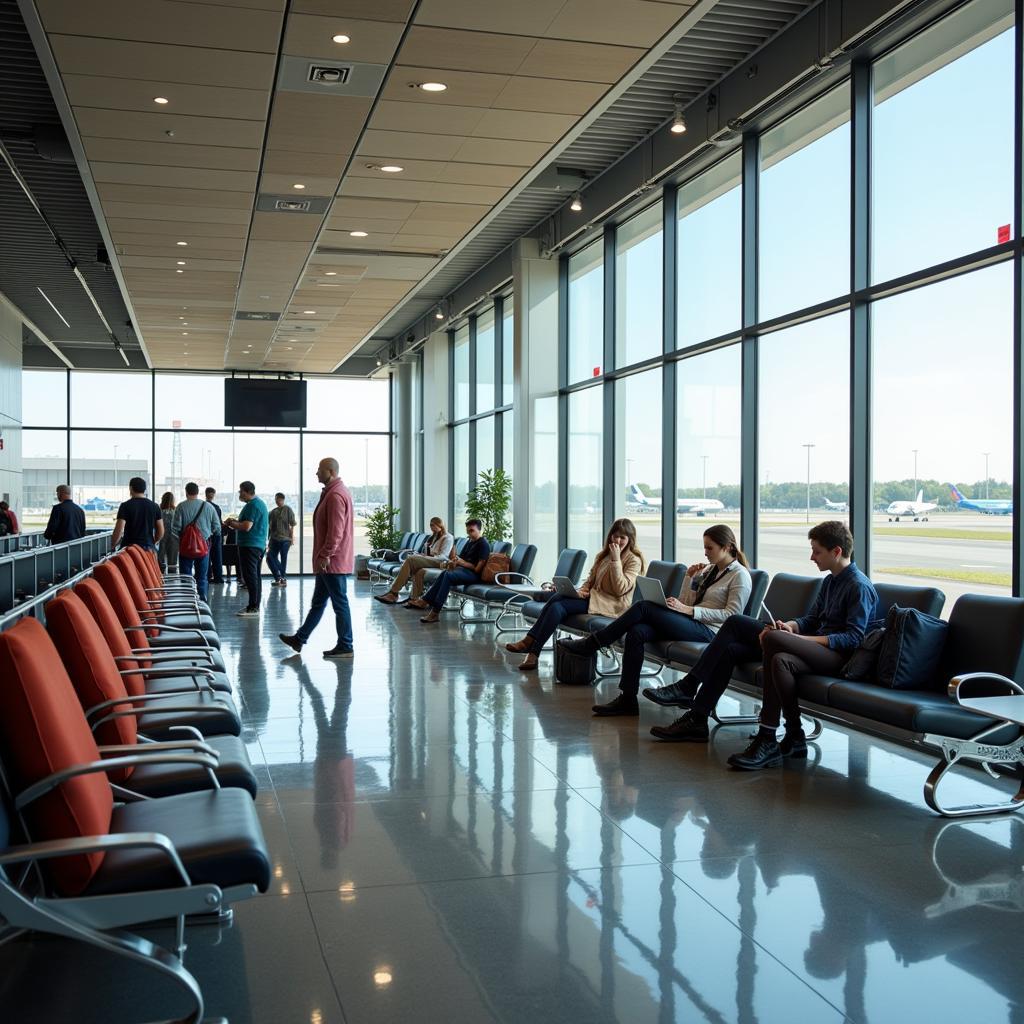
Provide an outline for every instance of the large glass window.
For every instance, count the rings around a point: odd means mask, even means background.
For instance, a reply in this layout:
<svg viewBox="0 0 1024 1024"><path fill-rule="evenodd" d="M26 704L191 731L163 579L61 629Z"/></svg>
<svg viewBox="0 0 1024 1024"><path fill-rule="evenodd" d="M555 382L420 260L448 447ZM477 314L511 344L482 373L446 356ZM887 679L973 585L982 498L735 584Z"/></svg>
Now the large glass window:
<svg viewBox="0 0 1024 1024"><path fill-rule="evenodd" d="M682 348L738 330L741 322L741 158L737 153L681 187L677 193L678 207L678 320L677 347Z"/></svg>
<svg viewBox="0 0 1024 1024"><path fill-rule="evenodd" d="M389 382L385 380L364 380L329 378L312 378L307 381L307 426L308 430L386 433L389 429Z"/></svg>
<svg viewBox="0 0 1024 1024"><path fill-rule="evenodd" d="M659 355L662 351L662 297L663 293L662 228L662 203L657 203L618 227L616 234L615 310L616 360L619 367L630 365Z"/></svg>
<svg viewBox="0 0 1024 1024"><path fill-rule="evenodd" d="M850 292L850 184L849 85L845 83L813 102L762 136L759 205L759 320L767 320Z"/></svg>
<svg viewBox="0 0 1024 1024"><path fill-rule="evenodd" d="M537 572L545 579L549 578L557 557L558 463L558 399L554 396L536 399L534 408L531 463L533 467L532 521L527 532L530 540L538 549L536 560Z"/></svg>
<svg viewBox="0 0 1024 1024"><path fill-rule="evenodd" d="M947 609L962 592L1006 594L1011 586L1013 376L1004 370L1012 364L1012 265L1006 263L876 302L873 307L873 453L874 499L872 577L891 582L936 586L947 594Z"/></svg>
<svg viewBox="0 0 1024 1024"><path fill-rule="evenodd" d="M638 544L648 561L661 557L662 457L661 431L662 427L662 370L656 369L621 379L615 383L615 459L616 474L615 489L615 517L626 516L633 520L637 529Z"/></svg>
<svg viewBox="0 0 1024 1024"><path fill-rule="evenodd" d="M849 476L849 317L845 312L785 329L759 339L759 423L758 442L760 474L759 501L758 568L812 575L816 571L809 561L809 547L806 535L811 524L826 518L845 518Z"/></svg>
<svg viewBox="0 0 1024 1024"><path fill-rule="evenodd" d="M22 371L22 422L24 426L39 426L62 427L67 425L67 398L68 376L66 371L40 370L26 370Z"/></svg>
<svg viewBox="0 0 1024 1024"><path fill-rule="evenodd" d="M28 533L43 529L47 523L50 509L56 501L55 490L58 485L69 483L67 436L66 430L22 429L22 504L20 518L22 529Z"/></svg>
<svg viewBox="0 0 1024 1024"><path fill-rule="evenodd" d="M603 522L603 386L597 386L569 394L568 399L568 446L569 450L567 491L568 509L568 546L584 549L591 558L600 550L607 526Z"/></svg>
<svg viewBox="0 0 1024 1024"><path fill-rule="evenodd" d="M152 393L152 377L151 373L74 371L71 374L71 423L75 428L100 428L113 426L150 429L153 424Z"/></svg>
<svg viewBox="0 0 1024 1024"><path fill-rule="evenodd" d="M469 326L465 325L455 332L453 356L454 366L454 402L453 419L462 419L470 415L469 336Z"/></svg>
<svg viewBox="0 0 1024 1024"><path fill-rule="evenodd" d="M495 469L495 416L487 416L476 421L476 465L475 470L478 479L480 471Z"/></svg>
<svg viewBox="0 0 1024 1024"><path fill-rule="evenodd" d="M454 518L456 522L460 521L463 515L466 497L470 486L469 475L469 423L455 425L453 437L454 442L453 491L453 508Z"/></svg>
<svg viewBox="0 0 1024 1024"><path fill-rule="evenodd" d="M157 429L173 428L177 424L184 429L223 429L225 425L224 407L225 383L224 378L208 374L157 374L155 380L155 407L154 424Z"/></svg>
<svg viewBox="0 0 1024 1024"><path fill-rule="evenodd" d="M501 404L505 406L512 405L514 398L514 330L513 299L511 295L504 300L502 331L502 387Z"/></svg>
<svg viewBox="0 0 1024 1024"><path fill-rule="evenodd" d="M702 533L712 521L725 522L740 536L741 424L741 350L738 344L684 360L677 365L677 517L676 548L678 560L688 563L703 561L701 543Z"/></svg>
<svg viewBox="0 0 1024 1024"><path fill-rule="evenodd" d="M232 432L157 431L155 439L156 458L152 498L159 502L162 494L167 491L173 493L176 503L183 501L185 484L192 481L200 485L202 493L208 485L214 487L218 495L216 502L224 508L224 501L231 505L231 498L243 476L238 476L239 468L235 462ZM287 439L294 448L294 439ZM249 467L245 472L257 472Z"/></svg>
<svg viewBox="0 0 1024 1024"><path fill-rule="evenodd" d="M568 384L601 375L604 371L603 340L603 241L599 239L570 257L568 264Z"/></svg>
<svg viewBox="0 0 1024 1024"><path fill-rule="evenodd" d="M1013 231L1014 101L1013 3L1009 0L988 0L968 5L878 61L873 68L872 262L873 280L884 281L1011 239Z"/></svg>
<svg viewBox="0 0 1024 1024"><path fill-rule="evenodd" d="M70 461L72 497L84 509L88 527L113 526L118 506L130 497L129 482L133 477L141 477L147 484L147 496L152 497L151 449L153 434L149 431L97 431L71 430L70 435Z"/></svg>
<svg viewBox="0 0 1024 1024"><path fill-rule="evenodd" d="M485 412L495 407L495 324L493 308L489 308L476 318L476 412Z"/></svg>

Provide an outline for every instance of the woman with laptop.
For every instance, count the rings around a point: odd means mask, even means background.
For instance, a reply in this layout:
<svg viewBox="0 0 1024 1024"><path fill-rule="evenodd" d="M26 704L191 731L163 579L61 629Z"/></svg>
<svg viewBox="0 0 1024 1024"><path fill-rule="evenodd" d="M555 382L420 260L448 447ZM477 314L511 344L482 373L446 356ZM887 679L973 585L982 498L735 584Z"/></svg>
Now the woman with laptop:
<svg viewBox="0 0 1024 1024"><path fill-rule="evenodd" d="M514 653L525 653L526 657L519 666L520 671L532 671L537 668L538 654L559 625L570 615L585 614L619 616L629 607L638 576L646 572L646 560L637 547L635 526L631 520L622 517L612 523L602 550L598 553L587 579L579 589L563 588L562 592L554 591L546 598L547 606L524 638L518 642L506 644L506 649Z"/></svg>
<svg viewBox="0 0 1024 1024"><path fill-rule="evenodd" d="M715 524L704 531L703 542L706 562L689 566L680 596L639 601L608 626L585 638L562 643L576 653L593 653L625 637L619 695L608 703L595 705L592 710L598 716L635 716L639 714L637 697L646 644L655 641L709 642L729 617L743 611L751 594L752 584L747 562L731 528L723 524Z"/></svg>

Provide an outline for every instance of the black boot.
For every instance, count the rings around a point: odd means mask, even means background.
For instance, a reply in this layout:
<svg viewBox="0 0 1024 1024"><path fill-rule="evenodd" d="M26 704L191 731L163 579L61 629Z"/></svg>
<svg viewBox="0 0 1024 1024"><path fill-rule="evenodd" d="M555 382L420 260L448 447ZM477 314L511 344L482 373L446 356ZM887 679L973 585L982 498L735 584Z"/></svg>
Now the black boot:
<svg viewBox="0 0 1024 1024"><path fill-rule="evenodd" d="M655 726L651 728L651 734L656 738L667 741L698 742L707 743L709 738L709 730L706 716L690 709L668 726Z"/></svg>
<svg viewBox="0 0 1024 1024"><path fill-rule="evenodd" d="M635 717L639 715L639 708L636 696L620 692L613 700L605 704L593 705L592 710L595 715L600 717L615 716L626 716Z"/></svg>
<svg viewBox="0 0 1024 1024"><path fill-rule="evenodd" d="M784 758L805 759L808 753L806 737L802 729L798 728L791 730L787 728L783 738L779 743L780 752Z"/></svg>
<svg viewBox="0 0 1024 1024"><path fill-rule="evenodd" d="M783 760L783 756L778 743L775 738L774 732L759 731L746 750L728 757L728 764L734 768L751 771L760 770L781 765Z"/></svg>
<svg viewBox="0 0 1024 1024"><path fill-rule="evenodd" d="M692 708L696 693L696 689L684 676L682 680L656 688L645 688L642 692L644 697L661 706L676 706L686 708Z"/></svg>
<svg viewBox="0 0 1024 1024"><path fill-rule="evenodd" d="M559 645L572 654L585 656L597 653L601 646L596 642L595 638L592 634L585 637L572 639L564 639L559 641Z"/></svg>

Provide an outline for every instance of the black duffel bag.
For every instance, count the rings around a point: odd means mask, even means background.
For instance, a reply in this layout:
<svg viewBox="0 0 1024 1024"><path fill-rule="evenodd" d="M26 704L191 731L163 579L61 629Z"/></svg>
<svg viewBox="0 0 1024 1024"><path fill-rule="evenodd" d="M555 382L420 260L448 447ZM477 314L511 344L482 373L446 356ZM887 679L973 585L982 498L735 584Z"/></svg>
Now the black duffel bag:
<svg viewBox="0 0 1024 1024"><path fill-rule="evenodd" d="M555 645L555 677L557 682L568 685L593 685L597 677L597 653L583 654L572 652L560 642Z"/></svg>

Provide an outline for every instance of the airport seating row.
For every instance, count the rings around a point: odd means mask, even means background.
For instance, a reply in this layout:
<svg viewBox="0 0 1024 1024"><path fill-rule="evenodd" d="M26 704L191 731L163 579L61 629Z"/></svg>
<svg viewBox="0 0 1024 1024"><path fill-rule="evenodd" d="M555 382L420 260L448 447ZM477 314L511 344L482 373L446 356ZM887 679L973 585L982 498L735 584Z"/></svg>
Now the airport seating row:
<svg viewBox="0 0 1024 1024"><path fill-rule="evenodd" d="M195 1020L202 1019L203 993L183 964L185 922L229 923L232 904L269 889L270 858L255 808L256 779L240 736L241 725L210 611L187 577L163 577L153 554L131 546L102 560L52 592L0 620L0 847L0 916L10 927L70 937L149 966L173 980L192 1002ZM124 929L169 920L177 922L172 951Z"/></svg>

